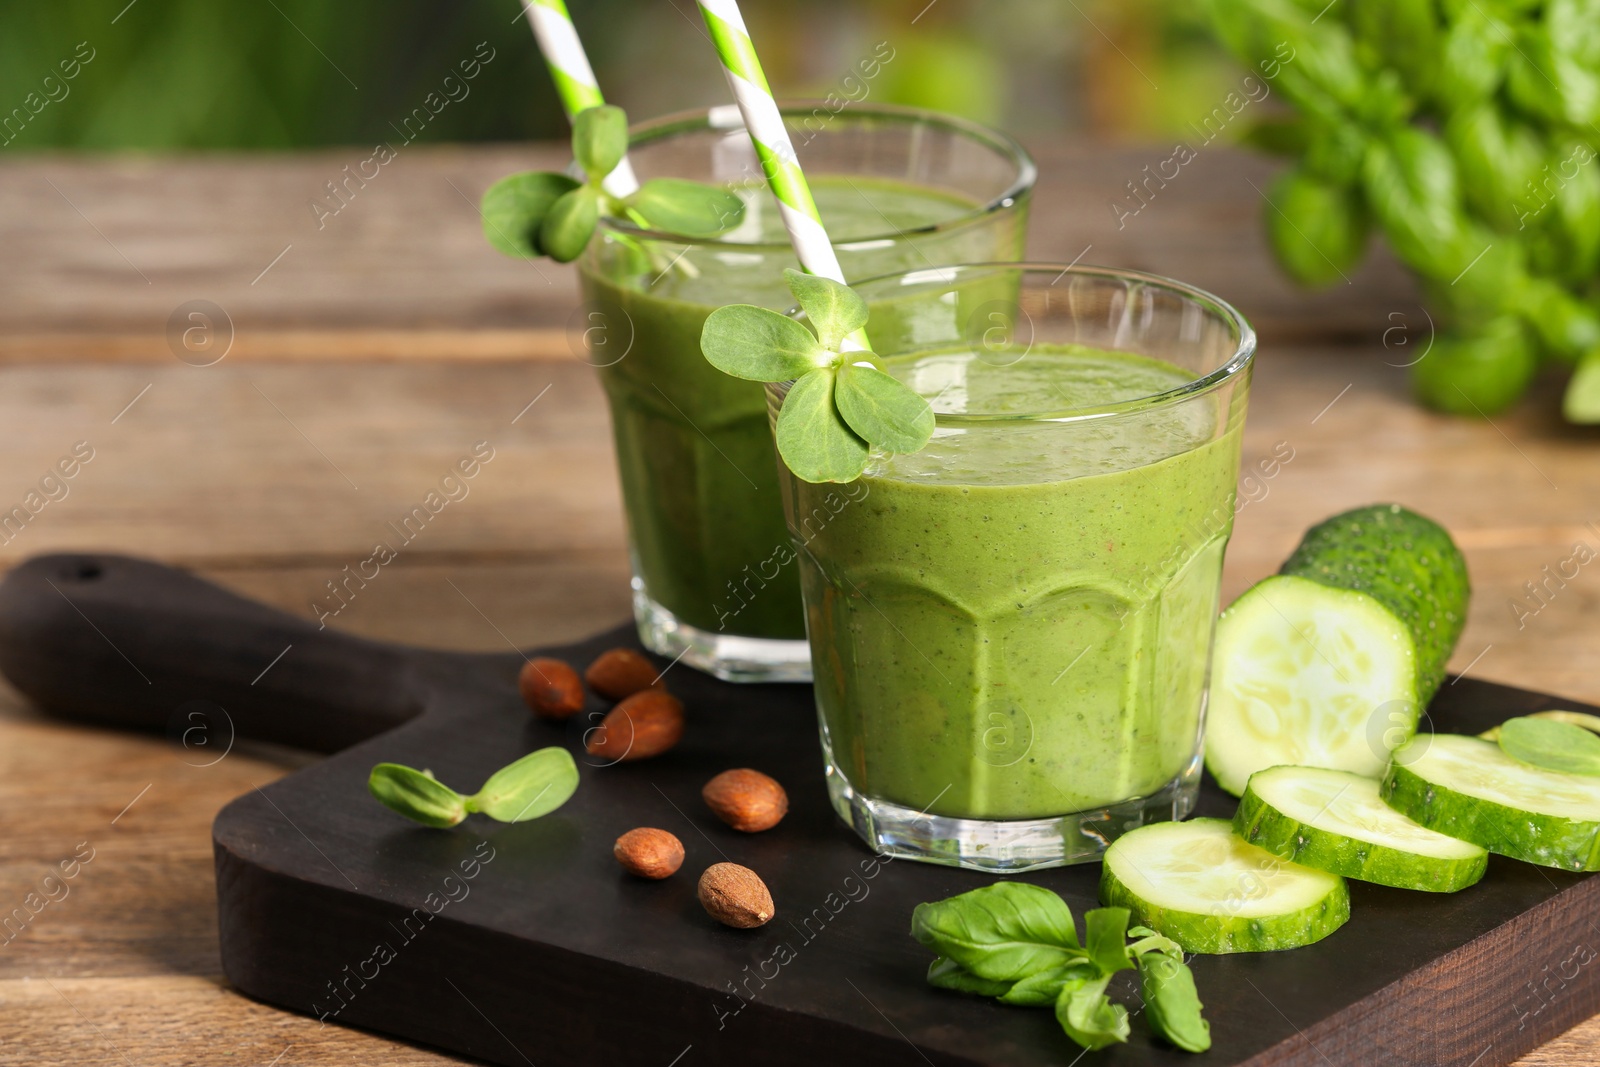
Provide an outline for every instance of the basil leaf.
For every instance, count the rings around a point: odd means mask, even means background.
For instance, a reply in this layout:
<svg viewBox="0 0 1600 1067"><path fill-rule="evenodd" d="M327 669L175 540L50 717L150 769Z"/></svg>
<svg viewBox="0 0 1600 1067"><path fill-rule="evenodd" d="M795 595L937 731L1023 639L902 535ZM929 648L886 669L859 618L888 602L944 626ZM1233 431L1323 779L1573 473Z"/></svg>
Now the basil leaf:
<svg viewBox="0 0 1600 1067"><path fill-rule="evenodd" d="M1386 139L1372 142L1363 161L1362 185L1369 205L1383 225L1388 240L1398 257L1415 269L1433 278L1458 278L1491 241L1477 240L1478 234L1469 234L1462 208L1454 161L1442 143L1426 131L1408 127L1391 131Z"/></svg>
<svg viewBox="0 0 1600 1067"><path fill-rule="evenodd" d="M1460 170L1464 195L1471 206L1489 223L1505 233L1517 230L1528 207L1524 202L1530 183L1536 181L1545 162L1545 148L1540 138L1529 125L1518 120L1498 104L1492 101L1454 111L1443 132Z"/></svg>
<svg viewBox="0 0 1600 1067"><path fill-rule="evenodd" d="M481 812L503 822L521 822L540 817L562 806L573 794L579 782L579 774L572 756L565 748L553 746L534 751L494 773L477 793L465 801L469 810Z"/></svg>
<svg viewBox="0 0 1600 1067"><path fill-rule="evenodd" d="M918 904L912 916L912 934L915 939L981 977L1002 981L1015 981L1043 971L1068 965L1082 958L1071 911L1061 898L1045 888L1017 882L997 882L939 902Z"/></svg>
<svg viewBox="0 0 1600 1067"><path fill-rule="evenodd" d="M539 229L539 246L544 253L559 262L569 262L580 256L597 226L599 205L599 193L593 186L580 186L565 194L553 204Z"/></svg>
<svg viewBox="0 0 1600 1067"><path fill-rule="evenodd" d="M1600 317L1587 301L1569 292L1559 284L1547 279L1529 278L1520 293L1513 295L1512 308L1532 326L1543 343L1549 346L1553 353L1567 360L1578 360L1600 346Z"/></svg>
<svg viewBox="0 0 1600 1067"><path fill-rule="evenodd" d="M1444 112L1478 102L1490 96L1502 80L1512 40L1511 32L1503 21L1491 15L1478 4L1469 4L1456 13L1444 37L1440 64L1436 72L1433 96Z"/></svg>
<svg viewBox="0 0 1600 1067"><path fill-rule="evenodd" d="M837 400L839 411L850 428L875 447L886 451L906 453L916 452L927 444L935 427L935 416L928 401L894 377L871 366L848 364L839 369ZM849 353L846 358L852 358L857 354Z"/></svg>
<svg viewBox="0 0 1600 1067"><path fill-rule="evenodd" d="M628 207L642 216L655 228L692 236L709 236L724 232L737 226L743 218L746 203L730 190L683 179L657 178L646 182L625 201Z"/></svg>
<svg viewBox="0 0 1600 1067"><path fill-rule="evenodd" d="M808 482L850 482L862 474L868 454L868 446L845 425L834 405L834 373L831 368L811 370L797 379L788 391L775 426L775 440L779 454L794 476ZM1007 975L978 970L965 958L950 952L942 952L985 977L1004 979Z"/></svg>
<svg viewBox="0 0 1600 1067"><path fill-rule="evenodd" d="M1399 70L1405 77L1408 85L1423 93L1433 83L1438 61L1442 32L1433 0L1356 0L1346 15L1358 45L1368 48L1386 64Z"/></svg>
<svg viewBox="0 0 1600 1067"><path fill-rule="evenodd" d="M953 961L939 956L930 964L927 974L927 981L934 987L1001 998L1012 987L1011 983L982 978L972 974Z"/></svg>
<svg viewBox="0 0 1600 1067"><path fill-rule="evenodd" d="M1102 975L1109 976L1121 970L1133 968L1126 939L1130 910L1122 907L1103 907L1085 912L1085 945L1090 960L1097 965Z"/></svg>
<svg viewBox="0 0 1600 1067"><path fill-rule="evenodd" d="M507 176L494 183L483 195L479 204L485 237L494 248L506 255L521 258L536 258L543 254L538 245L538 234L547 214L558 199L578 187L579 183L564 175L545 172L523 172Z"/></svg>
<svg viewBox="0 0 1600 1067"><path fill-rule="evenodd" d="M434 779L430 773L394 763L380 763L373 768L368 781L369 792L382 803L403 816L428 826L442 828L454 826L465 818L469 810L463 798L453 790Z"/></svg>
<svg viewBox="0 0 1600 1067"><path fill-rule="evenodd" d="M1569 421L1580 424L1591 424L1600 423L1600 348L1584 356L1567 385L1563 398L1563 415Z"/></svg>
<svg viewBox="0 0 1600 1067"><path fill-rule="evenodd" d="M868 309L864 300L849 287L830 279L786 268L784 274L788 287L804 310L821 343L827 348L837 351L846 337L865 326L868 319Z"/></svg>
<svg viewBox="0 0 1600 1067"><path fill-rule="evenodd" d="M1038 972L1016 982L998 999L1013 1006L1040 1007L1053 1005L1067 986L1089 981L1097 977L1098 971L1093 963L1085 960Z"/></svg>
<svg viewBox="0 0 1600 1067"><path fill-rule="evenodd" d="M1503 752L1515 759L1532 765L1579 775L1600 776L1600 737L1579 726L1547 719L1520 717L1509 720L1500 727L1498 741Z"/></svg>
<svg viewBox="0 0 1600 1067"><path fill-rule="evenodd" d="M1097 1050L1118 1042L1126 1042L1130 1033L1127 1011L1123 1006L1111 1003L1104 993L1110 976L1103 975L1085 981L1068 983L1059 996L1055 1008L1057 1020L1069 1037L1086 1049Z"/></svg>
<svg viewBox="0 0 1600 1067"><path fill-rule="evenodd" d="M1440 334L1424 357L1411 368L1413 388L1420 400L1431 408L1463 415L1492 416L1518 400L1538 369L1538 352L1517 317L1503 316L1487 321L1472 335Z"/></svg>
<svg viewBox="0 0 1600 1067"><path fill-rule="evenodd" d="M1128 929L1128 936L1140 938L1128 946L1128 952L1136 959L1150 952L1162 952L1182 958L1182 949L1176 942L1146 927L1138 926Z"/></svg>
<svg viewBox="0 0 1600 1067"><path fill-rule="evenodd" d="M797 378L824 365L830 355L818 345L815 337L799 322L771 310L746 304L719 307L706 318L701 337L701 349L707 360L718 369L732 376L760 382L781 382Z"/></svg>
<svg viewBox="0 0 1600 1067"><path fill-rule="evenodd" d="M1600 110L1600 77L1567 49L1566 42L1572 37L1546 25L1524 25L1517 35L1516 50L1508 59L1506 88L1511 100L1525 111L1556 125L1584 125L1593 121Z"/></svg>
<svg viewBox="0 0 1600 1067"><path fill-rule="evenodd" d="M1181 949L1178 957L1157 951L1141 955L1138 964L1141 981L1141 994L1145 1007L1144 1014L1153 1033L1185 1051L1202 1052L1211 1047L1210 1025L1201 1015L1202 1007L1191 970L1181 961Z"/></svg>
<svg viewBox="0 0 1600 1067"><path fill-rule="evenodd" d="M1313 287L1326 285L1346 277L1357 265L1365 252L1368 236L1367 215L1358 193L1321 180L1294 168L1280 176L1270 190L1268 202L1264 205L1263 218L1272 247L1280 265L1300 284Z"/></svg>
<svg viewBox="0 0 1600 1067"><path fill-rule="evenodd" d="M628 141L626 113L620 108L608 105L586 108L573 118L572 143L574 157L590 181L598 183L615 169L626 153Z"/></svg>
<svg viewBox="0 0 1600 1067"><path fill-rule="evenodd" d="M1569 179L1562 173L1564 183L1556 191L1550 206L1554 209L1547 230L1552 238L1556 253L1556 262L1543 265L1543 269L1581 286L1596 274L1600 263L1600 167L1590 166L1595 160L1594 149L1576 138L1557 141L1555 170L1585 159L1574 178Z"/></svg>

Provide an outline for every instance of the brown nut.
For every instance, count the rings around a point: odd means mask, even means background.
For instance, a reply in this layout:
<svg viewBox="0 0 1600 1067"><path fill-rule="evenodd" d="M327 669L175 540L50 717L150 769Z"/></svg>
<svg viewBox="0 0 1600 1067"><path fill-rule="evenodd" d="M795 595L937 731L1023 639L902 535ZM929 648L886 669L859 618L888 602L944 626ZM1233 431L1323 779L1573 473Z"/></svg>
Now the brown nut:
<svg viewBox="0 0 1600 1067"><path fill-rule="evenodd" d="M663 690L646 690L624 700L608 713L599 726L588 731L585 744L588 753L614 763L651 758L670 750L681 738L685 727L682 703Z"/></svg>
<svg viewBox="0 0 1600 1067"><path fill-rule="evenodd" d="M775 916L775 905L766 884L752 870L736 864L725 862L712 865L701 875L697 891L700 902L710 916L727 926L743 929L759 927Z"/></svg>
<svg viewBox="0 0 1600 1067"><path fill-rule="evenodd" d="M534 713L543 718L561 720L568 718L582 709L585 700L581 681L576 671L570 664L558 659L541 657L526 661L519 674L518 685L523 700Z"/></svg>
<svg viewBox="0 0 1600 1067"><path fill-rule="evenodd" d="M618 838L613 845L614 856L623 868L636 876L657 880L667 878L679 869L684 859L685 853L681 842L675 835L660 829L641 827L629 831Z"/></svg>
<svg viewBox="0 0 1600 1067"><path fill-rule="evenodd" d="M718 818L734 829L745 832L760 832L774 827L787 814L788 802L784 788L770 776L748 768L723 771L709 781L702 789L703 799Z"/></svg>
<svg viewBox="0 0 1600 1067"><path fill-rule="evenodd" d="M660 671L642 654L627 648L615 648L604 652L591 663L585 672L584 677L591 689L599 695L612 700L624 699L638 692L654 688L665 689L659 679Z"/></svg>

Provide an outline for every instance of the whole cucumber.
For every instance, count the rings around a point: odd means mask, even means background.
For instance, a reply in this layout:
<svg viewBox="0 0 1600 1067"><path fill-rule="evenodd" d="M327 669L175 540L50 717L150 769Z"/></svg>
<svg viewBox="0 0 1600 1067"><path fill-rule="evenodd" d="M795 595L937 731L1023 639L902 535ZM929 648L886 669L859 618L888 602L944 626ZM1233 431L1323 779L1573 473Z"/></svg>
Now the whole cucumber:
<svg viewBox="0 0 1600 1067"><path fill-rule="evenodd" d="M1415 640L1418 707L1424 707L1443 681L1446 664L1464 627L1471 587L1464 557L1443 526L1395 503L1360 508L1341 513L1311 528L1279 572L1284 575L1297 576L1328 586L1365 593L1375 599L1404 624Z"/></svg>

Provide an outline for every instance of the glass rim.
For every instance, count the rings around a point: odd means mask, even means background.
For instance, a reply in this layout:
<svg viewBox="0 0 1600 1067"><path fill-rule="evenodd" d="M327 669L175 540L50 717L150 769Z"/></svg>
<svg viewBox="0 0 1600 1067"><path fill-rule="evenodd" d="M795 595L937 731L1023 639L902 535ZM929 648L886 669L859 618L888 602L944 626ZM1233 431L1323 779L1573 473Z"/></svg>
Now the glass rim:
<svg viewBox="0 0 1600 1067"><path fill-rule="evenodd" d="M1207 310L1229 326L1235 341L1234 353L1216 368L1171 389L1110 404L1021 413L963 413L934 411L936 423L942 426L990 425L1013 423L1071 423L1124 415L1129 413L1169 406L1218 388L1243 374L1250 365L1257 347L1256 333L1241 313L1230 304L1206 290L1159 275L1130 269L1089 265L1021 261L1017 262L989 262L920 268L886 273L850 283L858 291L877 283L923 277L928 281L954 283L958 274L976 271L1006 270L1022 274L1054 274L1057 281L1068 275L1106 281L1132 282L1173 293ZM801 318L798 306L790 309L789 315Z"/></svg>
<svg viewBox="0 0 1600 1067"><path fill-rule="evenodd" d="M917 108L883 104L862 104L828 112L833 119L875 118L905 123L922 122L948 129L986 146L1014 164L1017 173L1003 192L951 219L926 225L863 236L834 245L837 249L851 250L860 246L952 231L975 223L1009 207L1032 192L1037 180L1037 165L1025 148L1010 135L986 125L954 115ZM629 130L629 149L685 133L719 130L729 132L744 128L735 104L727 104L672 113L632 125ZM719 237L696 236L641 227L627 220L601 216L599 228L635 239L653 240L693 246L747 251L789 249L788 238L770 241L732 241ZM778 105L781 115L810 114L827 107L823 100L779 100Z"/></svg>

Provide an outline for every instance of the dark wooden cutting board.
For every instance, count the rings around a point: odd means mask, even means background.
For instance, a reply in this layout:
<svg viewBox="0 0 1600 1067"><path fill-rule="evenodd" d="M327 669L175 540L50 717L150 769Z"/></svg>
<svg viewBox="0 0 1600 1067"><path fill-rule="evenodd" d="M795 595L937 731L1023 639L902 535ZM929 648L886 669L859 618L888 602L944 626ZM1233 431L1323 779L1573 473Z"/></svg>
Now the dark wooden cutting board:
<svg viewBox="0 0 1600 1067"><path fill-rule="evenodd" d="M922 977L930 955L907 934L912 907L992 881L982 874L874 857L833 815L825 794L809 687L732 686L678 666L666 678L688 709L689 728L680 747L658 760L596 768L581 750L584 716L561 726L532 721L514 688L522 656L443 653L379 644L325 630L154 563L110 555L48 555L14 568L0 585L0 671L47 712L88 723L163 731L219 754L232 737L280 742L336 755L228 804L213 827L223 968L240 991L273 1004L506 1065L560 1065L1073 1064L1079 1055L1049 1013L928 989ZM1131 1043L1084 1057L1092 1064L1504 1065L1600 1008L1600 881L1494 858L1482 884L1444 897L1351 883L1353 919L1324 942L1297 951L1194 959L1215 1048L1201 1060L1151 1042L1136 1019ZM385 759L425 767L466 791L517 755L561 743L578 755L583 781L571 802L547 818L510 826L475 817L450 832L418 828L376 804L364 789L370 766ZM698 792L711 775L736 765L763 769L787 786L793 809L775 831L745 836L725 827L706 811ZM698 872L724 858L756 869L772 888L779 916L754 932L722 928L705 916L694 898ZM1429 711L1434 729L1475 733L1510 716L1557 705L1595 711L1549 696L1462 678L1447 683ZM662 883L622 875L610 854L614 838L640 824L676 833L689 853L683 871ZM1024 876L1061 893L1078 913L1095 905L1096 864ZM603 648L636 643L630 627L550 652L582 665ZM1207 780L1198 813L1227 817L1235 803Z"/></svg>

